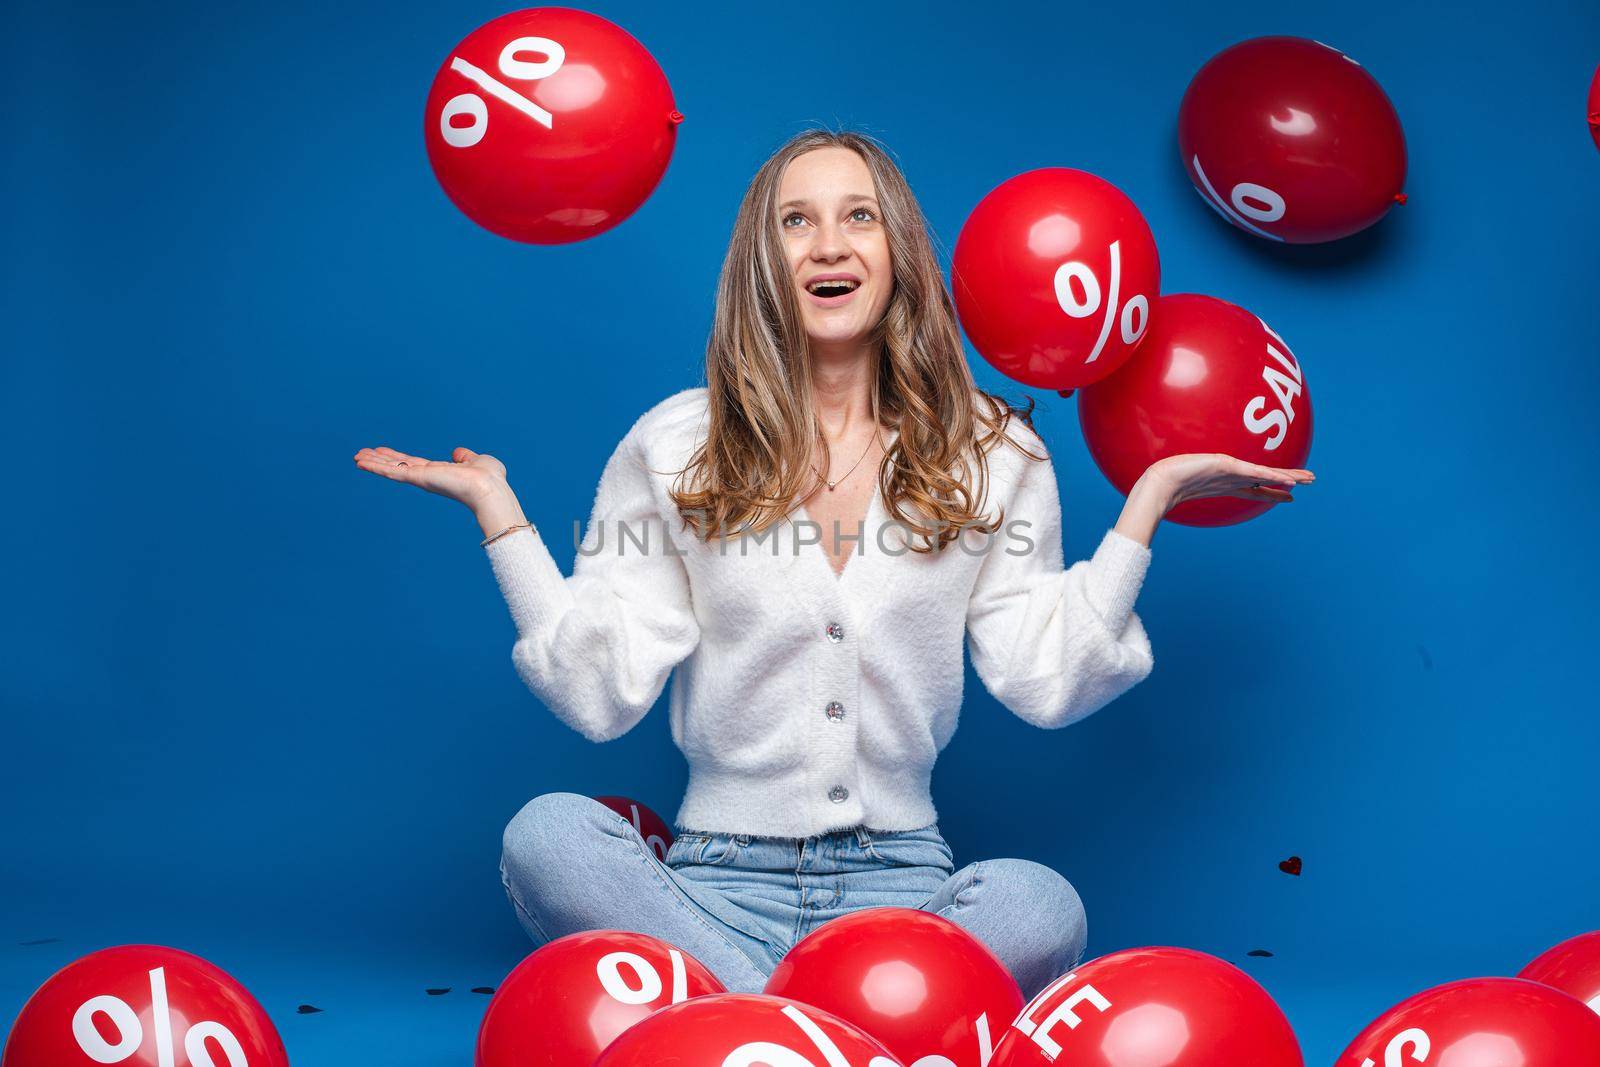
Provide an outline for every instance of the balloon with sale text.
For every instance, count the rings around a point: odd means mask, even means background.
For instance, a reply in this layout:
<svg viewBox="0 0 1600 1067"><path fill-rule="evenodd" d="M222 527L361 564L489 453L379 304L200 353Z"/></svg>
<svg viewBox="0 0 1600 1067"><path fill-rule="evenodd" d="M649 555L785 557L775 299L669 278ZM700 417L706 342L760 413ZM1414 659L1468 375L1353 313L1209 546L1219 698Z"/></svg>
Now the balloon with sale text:
<svg viewBox="0 0 1600 1067"><path fill-rule="evenodd" d="M1196 951L1166 946L1117 951L1085 964L1053 981L1024 1008L1002 1037L989 1067L1142 1067L1159 1064L1164 1067L1304 1067L1294 1030L1270 996L1249 976L1227 962Z"/></svg>
<svg viewBox="0 0 1600 1067"><path fill-rule="evenodd" d="M1164 296L1156 304L1150 336L1128 364L1112 376L1083 390L1079 398L1079 419L1091 457L1119 492L1126 494L1154 461L1176 454L1222 452L1250 462L1281 468L1304 468L1312 441L1312 407L1305 376L1290 346L1258 316L1225 301L1193 293ZM1166 516L1171 521L1190 526L1224 526L1254 518L1276 505L1272 501L1216 496L1179 502Z"/></svg>
<svg viewBox="0 0 1600 1067"><path fill-rule="evenodd" d="M2 1067L90 1067L110 1064L131 1067L287 1067L288 1058L278 1033L261 1005L230 975L200 957L171 948L152 945L128 945L99 950L73 962L48 979L23 1006L0 1057Z"/></svg>
<svg viewBox="0 0 1600 1067"><path fill-rule="evenodd" d="M1335 1067L1540 1067L1591 1067L1600 1062L1600 1016L1574 997L1538 983L1518 978L1478 978L1453 982L1424 991L1387 1010L1357 1036L1336 1061Z"/></svg>
<svg viewBox="0 0 1600 1067"><path fill-rule="evenodd" d="M936 914L908 908L877 906L831 919L795 944L774 969L763 991L820 1007L870 1033L903 1062L924 1067L985 1067L1000 1033L1024 1004L1021 991L1007 967L989 948L957 924Z"/></svg>
<svg viewBox="0 0 1600 1067"><path fill-rule="evenodd" d="M1402 203L1408 156L1398 114L1379 83L1356 60L1318 41L1275 35L1243 41L1217 54L1196 73L1181 102L1178 125L1181 158L1199 194L1217 213L1241 230L1272 241L1299 243L1331 241L1373 225L1397 203Z"/></svg>
<svg viewBox="0 0 1600 1067"><path fill-rule="evenodd" d="M1112 374L1140 345L1150 324L1151 304L1159 291L1160 267L1154 236L1135 204L1115 186L1092 174L1068 168L1045 168L1020 174L999 185L980 201L963 226L953 252L951 286L959 321L978 352L1002 373L1024 385L1060 390L1074 389Z"/></svg>
<svg viewBox="0 0 1600 1067"><path fill-rule="evenodd" d="M790 999L763 994L721 993L690 1000L657 1012L622 1035L594 1062L594 1067L842 1067L904 1067L879 1042L851 1024L823 1010Z"/></svg>
<svg viewBox="0 0 1600 1067"><path fill-rule="evenodd" d="M725 990L711 972L687 953L654 937L634 932L605 930L579 932L552 940L529 955L508 976L492 998L479 1030L475 1067L567 1067L590 1064L615 1038L661 1008Z"/></svg>
<svg viewBox="0 0 1600 1067"><path fill-rule="evenodd" d="M608 230L630 216L656 188L670 160L681 115L676 111L667 78L651 54L628 33L604 18L572 8L549 7L520 10L490 21L466 37L449 54L436 75L425 105L424 132L429 161L444 191L462 212L486 229L513 240L541 244L571 243Z"/></svg>

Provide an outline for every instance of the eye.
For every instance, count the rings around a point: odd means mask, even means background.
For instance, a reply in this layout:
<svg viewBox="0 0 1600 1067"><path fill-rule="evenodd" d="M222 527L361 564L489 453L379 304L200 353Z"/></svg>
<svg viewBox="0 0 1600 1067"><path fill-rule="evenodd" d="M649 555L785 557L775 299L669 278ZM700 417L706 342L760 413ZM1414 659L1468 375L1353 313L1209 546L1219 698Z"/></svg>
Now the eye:
<svg viewBox="0 0 1600 1067"><path fill-rule="evenodd" d="M789 226L790 219L797 219L804 220L804 216L797 212L792 212L781 219L781 225L786 228L794 228Z"/></svg>
<svg viewBox="0 0 1600 1067"><path fill-rule="evenodd" d="M859 207L852 212L851 217L852 218L859 214L863 214L867 216L863 221L872 221L876 220L876 215L869 209L865 207Z"/></svg>

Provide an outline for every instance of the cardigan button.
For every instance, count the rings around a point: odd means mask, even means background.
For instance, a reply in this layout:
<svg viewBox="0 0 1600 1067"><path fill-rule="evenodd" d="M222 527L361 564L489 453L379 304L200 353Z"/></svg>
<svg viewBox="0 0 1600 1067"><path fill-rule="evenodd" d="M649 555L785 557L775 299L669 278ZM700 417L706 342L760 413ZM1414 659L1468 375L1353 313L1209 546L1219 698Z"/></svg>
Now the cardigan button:
<svg viewBox="0 0 1600 1067"><path fill-rule="evenodd" d="M828 795L830 800L836 803L840 803L846 800L850 794L846 787L836 785L830 790Z"/></svg>
<svg viewBox="0 0 1600 1067"><path fill-rule="evenodd" d="M839 721L845 716L845 709L843 704L837 701L831 701L825 707L825 714L830 721Z"/></svg>
<svg viewBox="0 0 1600 1067"><path fill-rule="evenodd" d="M831 642L838 643L842 641L844 637L844 630L842 626L835 622L830 622L827 626L825 630L826 635Z"/></svg>

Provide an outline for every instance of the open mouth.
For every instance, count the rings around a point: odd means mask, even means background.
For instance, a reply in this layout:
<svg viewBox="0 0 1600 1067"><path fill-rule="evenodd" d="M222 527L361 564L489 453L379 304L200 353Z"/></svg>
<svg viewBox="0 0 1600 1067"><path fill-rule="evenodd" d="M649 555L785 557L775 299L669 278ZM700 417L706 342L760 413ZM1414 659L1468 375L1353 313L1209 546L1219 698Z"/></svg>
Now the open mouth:
<svg viewBox="0 0 1600 1067"><path fill-rule="evenodd" d="M848 279L828 279L811 282L806 286L807 292L820 303L828 304L841 303L859 288L860 282Z"/></svg>

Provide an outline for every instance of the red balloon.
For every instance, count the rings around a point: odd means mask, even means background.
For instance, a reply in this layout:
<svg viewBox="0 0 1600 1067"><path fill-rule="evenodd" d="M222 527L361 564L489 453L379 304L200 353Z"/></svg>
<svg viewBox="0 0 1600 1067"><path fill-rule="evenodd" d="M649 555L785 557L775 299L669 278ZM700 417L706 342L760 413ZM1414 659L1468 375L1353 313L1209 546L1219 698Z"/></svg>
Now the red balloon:
<svg viewBox="0 0 1600 1067"><path fill-rule="evenodd" d="M944 1067L985 1067L1002 1030L1024 1004L1021 989L1002 961L984 944L954 922L931 913L907 908L874 906L827 921L792 947L773 971L763 991L819 1007L873 1035L896 1056L909 1064L931 1057Z"/></svg>
<svg viewBox="0 0 1600 1067"><path fill-rule="evenodd" d="M1125 495L1152 462L1172 455L1217 451L1266 466L1304 469L1312 439L1312 408L1301 366L1287 344L1258 317L1226 301L1193 293L1162 296L1155 307L1151 332L1138 353L1120 371L1080 393L1079 420L1092 458L1115 487ZM1219 496L1185 500L1167 514L1169 520L1191 526L1227 526L1258 516L1275 505L1270 501Z"/></svg>
<svg viewBox="0 0 1600 1067"><path fill-rule="evenodd" d="M1297 37L1273 36L1247 40L1223 50L1204 65L1191 82L1180 105L1178 128L1181 159L1202 198L1236 227L1265 238L1293 243L1323 242L1353 234L1377 222L1395 202L1403 203L1407 161L1405 142L1398 115L1379 83L1351 57L1319 42Z"/></svg>
<svg viewBox="0 0 1600 1067"><path fill-rule="evenodd" d="M605 795L593 798L629 821L659 859L664 862L674 838L672 831L664 819L654 811L641 803L624 796Z"/></svg>
<svg viewBox="0 0 1600 1067"><path fill-rule="evenodd" d="M1567 993L1582 1001L1595 1012L1600 1013L1600 931L1593 931L1564 941L1540 955L1519 972L1517 977L1542 983Z"/></svg>
<svg viewBox="0 0 1600 1067"><path fill-rule="evenodd" d="M1414 1067L1415 1063L1445 1067L1591 1067L1600 1060L1600 1017L1569 995L1534 982L1516 978L1477 978L1448 983L1415 995L1380 1015L1344 1050L1334 1067Z"/></svg>
<svg viewBox="0 0 1600 1067"><path fill-rule="evenodd" d="M952 256L952 287L958 318L976 350L1002 373L1028 386L1068 391L1113 373L1138 347L1150 323L1150 305L1160 289L1159 257L1151 231L1135 204L1113 185L1087 172L1066 168L1047 168L1022 173L1002 183L980 201L962 227Z"/></svg>
<svg viewBox="0 0 1600 1067"><path fill-rule="evenodd" d="M552 7L515 11L482 25L452 50L436 75L425 107L424 131L429 160L446 195L470 218L492 232L516 241L560 245L607 231L633 213L655 189L671 158L679 121L668 80L653 57L636 39L608 20L580 10Z"/></svg>
<svg viewBox="0 0 1600 1067"><path fill-rule="evenodd" d="M1592 137L1597 147L1600 148L1600 68L1598 66L1590 88L1588 99L1588 120Z"/></svg>
<svg viewBox="0 0 1600 1067"><path fill-rule="evenodd" d="M790 999L763 994L723 993L693 999L658 1011L614 1041L595 1062L593 1067L830 1067L844 1063L852 1067L903 1067L879 1042L851 1024L823 1010Z"/></svg>
<svg viewBox="0 0 1600 1067"><path fill-rule="evenodd" d="M1215 957L1183 948L1151 947L1120 951L1098 958L1053 981L1024 1008L1002 1038L989 1067L1043 1067L1054 1063L1074 1067L1243 1067L1303 1067L1301 1052L1288 1020L1263 988L1241 970Z"/></svg>
<svg viewBox="0 0 1600 1067"><path fill-rule="evenodd" d="M579 932L552 940L526 957L507 977L492 998L480 1027L475 1064L483 1067L588 1067L617 1036L666 1006L725 991L723 986L700 962L678 948L649 935L613 930Z"/></svg>
<svg viewBox="0 0 1600 1067"><path fill-rule="evenodd" d="M285 1067L289 1061L277 1031L259 1003L230 975L200 957L168 947L141 944L105 948L74 961L49 978L24 1005L0 1057L2 1067L91 1067L107 1063L135 1067Z"/></svg>

